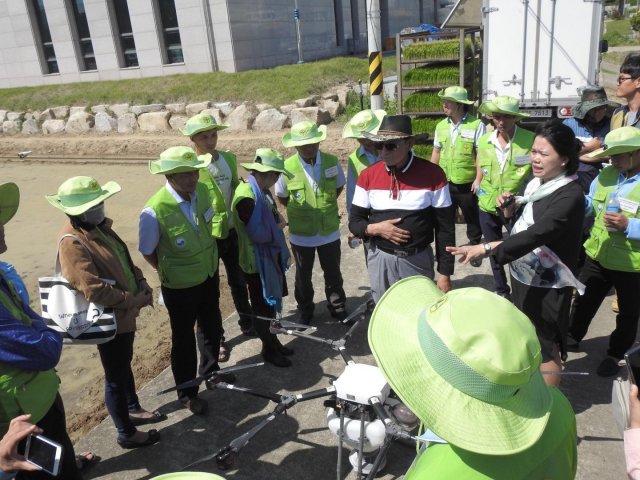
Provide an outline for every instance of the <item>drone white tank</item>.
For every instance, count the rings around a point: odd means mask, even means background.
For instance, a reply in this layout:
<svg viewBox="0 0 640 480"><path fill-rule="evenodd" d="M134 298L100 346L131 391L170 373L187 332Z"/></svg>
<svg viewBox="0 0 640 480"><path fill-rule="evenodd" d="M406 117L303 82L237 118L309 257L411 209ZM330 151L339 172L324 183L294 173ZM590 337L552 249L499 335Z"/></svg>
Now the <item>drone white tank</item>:
<svg viewBox="0 0 640 480"><path fill-rule="evenodd" d="M390 387L378 367L357 363L347 365L344 372L332 383L336 390L336 396L341 399L360 404L369 405L369 399L373 397L378 397L381 403L384 403L390 392Z"/></svg>
<svg viewBox="0 0 640 480"><path fill-rule="evenodd" d="M364 454L376 451L381 447L384 441L385 435L385 428L384 424L379 418L372 422L365 421L365 440L363 450ZM344 423L344 435L343 440L350 448L358 448L360 440L360 433L361 423L360 419L351 419L345 416ZM339 414L332 408L327 408L327 421L329 430L337 436L340 428L340 421Z"/></svg>

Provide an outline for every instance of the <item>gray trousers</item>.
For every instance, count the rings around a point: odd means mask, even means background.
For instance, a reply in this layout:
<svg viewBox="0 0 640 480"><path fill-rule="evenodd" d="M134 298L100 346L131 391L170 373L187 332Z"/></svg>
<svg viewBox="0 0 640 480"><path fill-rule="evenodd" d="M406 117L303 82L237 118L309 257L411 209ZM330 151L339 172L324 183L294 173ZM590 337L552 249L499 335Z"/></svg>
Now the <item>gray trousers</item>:
<svg viewBox="0 0 640 480"><path fill-rule="evenodd" d="M392 254L387 253L379 249L371 242L369 246L367 258L371 289L371 293L374 300L377 303L383 295L393 284L402 279L417 275L425 276L432 280L435 278L433 252L430 245L420 253L407 257L398 257Z"/></svg>

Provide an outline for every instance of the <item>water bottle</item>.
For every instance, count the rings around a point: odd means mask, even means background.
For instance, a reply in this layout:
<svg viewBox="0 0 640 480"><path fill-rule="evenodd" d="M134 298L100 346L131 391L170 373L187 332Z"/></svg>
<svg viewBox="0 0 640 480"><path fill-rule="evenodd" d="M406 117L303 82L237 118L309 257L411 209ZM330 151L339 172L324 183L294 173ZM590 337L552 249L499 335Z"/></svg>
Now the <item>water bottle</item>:
<svg viewBox="0 0 640 480"><path fill-rule="evenodd" d="M616 193L610 193L607 200L605 210L606 213L620 213L620 203L618 197ZM607 227L607 231L614 232L618 229L611 227Z"/></svg>

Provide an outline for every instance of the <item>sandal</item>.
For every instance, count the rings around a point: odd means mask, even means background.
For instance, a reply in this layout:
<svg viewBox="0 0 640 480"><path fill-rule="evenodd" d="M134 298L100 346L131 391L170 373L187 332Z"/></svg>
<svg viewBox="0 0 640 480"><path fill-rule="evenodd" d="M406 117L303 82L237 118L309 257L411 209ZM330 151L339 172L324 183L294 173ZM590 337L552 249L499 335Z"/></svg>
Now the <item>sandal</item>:
<svg viewBox="0 0 640 480"><path fill-rule="evenodd" d="M86 455L80 454L75 456L75 460L81 464L81 467L78 468L80 471L89 465L94 464L100 461L101 458L99 457L95 454L91 452L90 452ZM92 456L92 458L89 458L88 455Z"/></svg>
<svg viewBox="0 0 640 480"><path fill-rule="evenodd" d="M221 342L220 347L218 361L219 363L223 363L229 361L230 357L230 351L227 346L225 342Z"/></svg>
<svg viewBox="0 0 640 480"><path fill-rule="evenodd" d="M153 429L148 432L149 436L147 440L142 442L136 442L126 438L117 437L117 443L124 449L132 449L152 445L156 443L160 440L160 434L157 430Z"/></svg>
<svg viewBox="0 0 640 480"><path fill-rule="evenodd" d="M168 419L167 415L164 414L158 411L152 411L153 417L145 418L133 417L129 416L134 426L138 426L158 423Z"/></svg>

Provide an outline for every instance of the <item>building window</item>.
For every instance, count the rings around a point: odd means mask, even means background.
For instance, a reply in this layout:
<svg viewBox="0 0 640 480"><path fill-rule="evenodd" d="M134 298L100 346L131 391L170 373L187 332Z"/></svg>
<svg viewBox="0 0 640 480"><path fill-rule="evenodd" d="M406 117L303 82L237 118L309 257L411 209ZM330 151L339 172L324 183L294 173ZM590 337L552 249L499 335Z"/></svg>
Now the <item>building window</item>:
<svg viewBox="0 0 640 480"><path fill-rule="evenodd" d="M97 70L97 66L93 48L83 0L70 0L74 16L81 56L80 67L82 71Z"/></svg>
<svg viewBox="0 0 640 480"><path fill-rule="evenodd" d="M166 53L165 63L169 64L180 63L184 62L183 54L176 10L175 5L175 0L157 0L159 8L161 20L163 37L164 48Z"/></svg>
<svg viewBox="0 0 640 480"><path fill-rule="evenodd" d="M45 62L45 74L54 74L59 73L59 71L54 48L43 3L43 0L32 0L34 10L37 21L41 45L42 52Z"/></svg>
<svg viewBox="0 0 640 480"><path fill-rule="evenodd" d="M138 60L135 44L127 2L128 0L113 0L113 2L119 35L124 67L139 67Z"/></svg>

